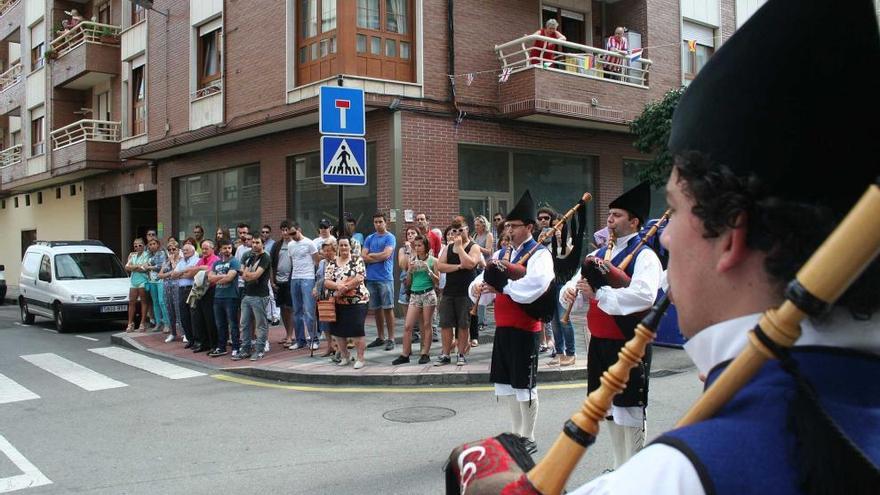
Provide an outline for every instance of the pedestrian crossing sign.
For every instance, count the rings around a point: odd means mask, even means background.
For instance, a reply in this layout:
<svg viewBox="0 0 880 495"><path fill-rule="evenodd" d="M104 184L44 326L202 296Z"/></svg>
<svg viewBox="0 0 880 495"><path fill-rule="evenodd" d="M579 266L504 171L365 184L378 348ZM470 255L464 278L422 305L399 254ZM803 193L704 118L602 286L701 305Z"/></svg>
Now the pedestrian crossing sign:
<svg viewBox="0 0 880 495"><path fill-rule="evenodd" d="M322 136L320 149L321 161L321 180L324 185L357 185L362 186L367 184L367 177L366 140L358 137Z"/></svg>

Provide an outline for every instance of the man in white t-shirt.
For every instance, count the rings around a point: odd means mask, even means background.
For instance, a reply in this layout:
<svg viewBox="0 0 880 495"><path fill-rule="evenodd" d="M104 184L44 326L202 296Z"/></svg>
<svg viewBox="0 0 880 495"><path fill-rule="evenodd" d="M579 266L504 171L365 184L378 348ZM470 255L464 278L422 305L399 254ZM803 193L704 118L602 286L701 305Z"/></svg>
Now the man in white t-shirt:
<svg viewBox="0 0 880 495"><path fill-rule="evenodd" d="M317 250L320 254L323 244L329 240L337 240L331 233L331 222L327 219L322 219L318 225L318 230L319 236L314 239L314 243Z"/></svg>
<svg viewBox="0 0 880 495"><path fill-rule="evenodd" d="M302 234L301 225L297 222L293 222L289 231L292 240L288 244L288 253L291 263L291 274L290 287L293 311L294 330L296 342L288 348L295 350L306 347L306 337L314 350L318 348L316 323L315 318L315 300L311 293L315 280L315 268L319 258L319 254L314 242Z"/></svg>

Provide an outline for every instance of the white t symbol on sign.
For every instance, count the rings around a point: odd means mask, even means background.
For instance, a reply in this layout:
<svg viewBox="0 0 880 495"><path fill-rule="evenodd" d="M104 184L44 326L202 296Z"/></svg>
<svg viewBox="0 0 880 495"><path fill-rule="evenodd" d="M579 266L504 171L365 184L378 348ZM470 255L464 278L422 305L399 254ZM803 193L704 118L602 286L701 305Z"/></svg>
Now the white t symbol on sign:
<svg viewBox="0 0 880 495"><path fill-rule="evenodd" d="M340 117L340 127L344 129L347 127L346 122L346 112L350 107L350 100L345 100L339 99L335 101L335 107L339 109Z"/></svg>

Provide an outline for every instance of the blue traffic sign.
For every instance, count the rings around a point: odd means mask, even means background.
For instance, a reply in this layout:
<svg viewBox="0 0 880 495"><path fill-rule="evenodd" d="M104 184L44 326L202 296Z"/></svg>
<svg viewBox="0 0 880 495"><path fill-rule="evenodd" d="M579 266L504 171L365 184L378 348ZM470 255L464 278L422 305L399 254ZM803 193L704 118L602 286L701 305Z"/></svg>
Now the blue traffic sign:
<svg viewBox="0 0 880 495"><path fill-rule="evenodd" d="M321 180L324 185L357 185L362 186L367 184L366 139L357 137L329 136L322 136L320 153L321 157Z"/></svg>
<svg viewBox="0 0 880 495"><path fill-rule="evenodd" d="M365 119L364 90L356 88L329 86L321 86L319 96L319 130L321 134L330 134L356 136L365 136Z"/></svg>

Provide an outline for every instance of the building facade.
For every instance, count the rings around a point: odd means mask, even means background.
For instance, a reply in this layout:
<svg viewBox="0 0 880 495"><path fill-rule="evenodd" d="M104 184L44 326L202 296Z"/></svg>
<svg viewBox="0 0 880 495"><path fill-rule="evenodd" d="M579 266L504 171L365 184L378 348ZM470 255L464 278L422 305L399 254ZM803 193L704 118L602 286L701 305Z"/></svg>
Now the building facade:
<svg viewBox="0 0 880 495"><path fill-rule="evenodd" d="M239 222L277 226L284 217L298 220L312 237L321 218L337 221L336 188L321 185L317 101L318 87L338 84L365 89L368 185L346 188L346 209L359 219L359 231L370 232L373 211L389 211L393 230L400 232L410 211L429 213L435 226L444 226L458 212L470 216L506 211L527 187L539 202L565 211L587 190L595 196L588 215L593 227L602 223L605 204L634 182L644 157L634 150L628 124L647 104L690 80L713 52L761 2L733 0L258 0L243 2L217 0L156 0L148 11L127 0L0 0L0 173L0 260L14 286L21 253L32 238L86 237L100 239L124 257L134 237L155 226L162 236L188 236L197 223L212 237L216 228L232 229ZM618 26L627 28L630 57L605 51L606 41ZM552 17L568 40L548 48L536 31Z"/></svg>

